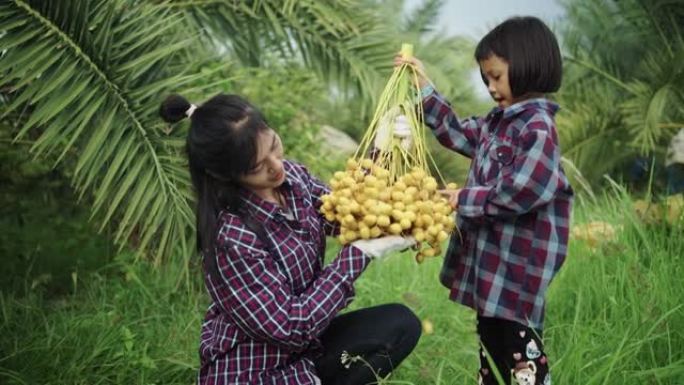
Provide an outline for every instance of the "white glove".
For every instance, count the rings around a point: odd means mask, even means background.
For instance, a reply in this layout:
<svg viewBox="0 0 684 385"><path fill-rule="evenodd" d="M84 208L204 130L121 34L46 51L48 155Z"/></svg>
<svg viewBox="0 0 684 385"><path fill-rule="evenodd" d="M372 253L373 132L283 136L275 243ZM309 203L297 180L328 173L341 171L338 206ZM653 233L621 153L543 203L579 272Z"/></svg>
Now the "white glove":
<svg viewBox="0 0 684 385"><path fill-rule="evenodd" d="M388 150L390 143L390 128L392 128L391 133L393 136L401 139L401 145L405 150L409 150L412 144L412 134L408 118L402 114L397 115L392 122L392 116L396 113L396 109L390 109L380 120L378 124L378 129L374 141L374 147L383 150Z"/></svg>
<svg viewBox="0 0 684 385"><path fill-rule="evenodd" d="M358 240L351 243L352 246L356 247L368 255L376 259L384 257L386 255L395 251L403 250L415 245L416 241L413 237L405 237L393 235L375 239L367 240Z"/></svg>

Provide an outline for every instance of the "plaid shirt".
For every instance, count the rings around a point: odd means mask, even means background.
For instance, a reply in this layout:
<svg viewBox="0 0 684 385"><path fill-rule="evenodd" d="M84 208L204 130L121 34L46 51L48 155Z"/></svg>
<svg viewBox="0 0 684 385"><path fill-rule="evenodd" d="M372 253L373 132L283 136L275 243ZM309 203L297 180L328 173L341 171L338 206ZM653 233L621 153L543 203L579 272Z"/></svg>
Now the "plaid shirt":
<svg viewBox="0 0 684 385"><path fill-rule="evenodd" d="M557 134L553 117L558 109L557 105L543 98L526 100L503 109L496 107L486 117L459 120L448 103L434 90L429 89L424 93L423 104L426 124L431 128L441 144L472 159L466 185L459 195L457 218L462 237L452 236L442 272L451 288L450 298L473 308L481 315L512 320L534 328L543 328L545 293L552 279L561 266L566 256L573 191L561 166Z"/></svg>
<svg viewBox="0 0 684 385"><path fill-rule="evenodd" d="M350 246L343 247L335 260L326 266L322 266L326 235L333 235L339 230L319 214L320 196L328 192L328 188L312 176L300 165L285 160L286 179L281 190L294 216L293 220L288 220L282 209L250 192L243 191L244 210L241 217L225 212L221 212L217 240L216 259L220 274L219 280L205 272L205 283L212 300L201 329L199 384L319 384L312 358L321 351L319 337L339 311L350 303L354 294L353 283L369 263L371 259L357 248ZM261 239L240 220L247 214L263 226L264 232Z"/></svg>

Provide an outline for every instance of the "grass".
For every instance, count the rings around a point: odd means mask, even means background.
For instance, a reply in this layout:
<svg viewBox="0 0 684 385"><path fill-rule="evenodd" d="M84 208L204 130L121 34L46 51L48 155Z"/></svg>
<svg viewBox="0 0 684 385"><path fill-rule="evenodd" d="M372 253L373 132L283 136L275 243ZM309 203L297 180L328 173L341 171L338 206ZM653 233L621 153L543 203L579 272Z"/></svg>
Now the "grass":
<svg viewBox="0 0 684 385"><path fill-rule="evenodd" d="M189 282L185 282L182 267L172 265L157 269L122 254L105 267L74 279L61 295L53 296L47 286L27 284L22 290L3 290L0 295L0 384L189 384L194 381L198 364L197 351L200 324L207 302L198 274ZM548 298L545 343L552 364L553 384L684 384L684 296L683 269L684 239L682 226L643 226L631 213L629 196L616 194L594 203L576 205L574 223L598 220L624 225L615 239L593 248L581 242L573 242L565 265L552 285ZM357 297L350 309L390 302L406 303L424 320L433 323L434 333L423 335L415 351L385 383L411 384L476 384L478 352L473 311L447 300L448 292L436 280L442 258L433 258L418 266L408 254L373 263L357 283Z"/></svg>

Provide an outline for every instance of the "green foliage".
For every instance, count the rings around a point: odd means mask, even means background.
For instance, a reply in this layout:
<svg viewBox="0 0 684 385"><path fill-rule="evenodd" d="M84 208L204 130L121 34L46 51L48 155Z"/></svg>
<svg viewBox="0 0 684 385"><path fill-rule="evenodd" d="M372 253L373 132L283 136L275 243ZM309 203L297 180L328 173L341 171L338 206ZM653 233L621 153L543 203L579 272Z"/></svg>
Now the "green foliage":
<svg viewBox="0 0 684 385"><path fill-rule="evenodd" d="M0 375L2 384L92 384L96 383L161 384L186 384L194 381L197 369L198 332L208 300L200 282L200 274L193 272L189 280L179 279L184 273L180 267L171 264L158 268L124 254L100 272L83 276L76 287L68 287L68 295L56 300L47 298L45 288L39 286L25 292L20 299L0 293ZM682 227L645 226L632 214L630 197L620 192L602 197L594 204L579 203L574 214L575 224L599 219L622 227L615 240L595 248L576 240L572 242L566 263L552 285L548 297L545 341L555 384L617 384L634 385L648 383L667 385L679 384L684 374L684 287L681 283L684 241L680 235ZM405 303L423 320L431 321L435 333L423 334L417 348L384 384L455 384L474 383L479 361L474 315L472 311L448 300L448 293L437 280L442 258L432 258L417 266L411 253L407 253L373 263L356 283L356 298L350 309L392 302ZM327 260L333 259L338 247L330 245Z"/></svg>
<svg viewBox="0 0 684 385"><path fill-rule="evenodd" d="M649 1L638 0L620 1L600 1L577 0L565 2L568 18L563 33L563 40L567 56L564 85L559 96L563 111L557 116L565 153L591 183L599 182L604 174L609 173L619 180L621 170L638 155L654 154L662 164L664 151L675 130L684 125L684 68L681 64L684 59L684 37L681 28L684 23L684 7L682 3L667 0Z"/></svg>
<svg viewBox="0 0 684 385"><path fill-rule="evenodd" d="M196 70L198 65L215 58L218 52L230 54L244 64L265 64L293 58L298 59L341 90L351 89L363 98L371 95L378 68L389 67L386 39L376 13L357 9L357 2L288 2L274 1L236 2L144 2L129 0L102 1L68 0L56 2L13 0L0 3L0 65L1 113L19 128L15 138L32 140L31 152L43 156L54 157L56 165L64 166L64 161L74 162L65 171L71 178L80 199L92 205L92 216L102 229L111 228L113 240L122 248L132 245L141 255L150 254L157 263L172 257L187 258L191 253L193 219L190 185L183 154L183 129L171 130L158 119L157 111L161 98L171 90L199 94L213 87L201 80L211 77L211 72Z"/></svg>
<svg viewBox="0 0 684 385"><path fill-rule="evenodd" d="M153 250L158 261L173 250L188 250L184 237L191 225L192 213L187 202L187 170L179 159L178 138L160 131L157 113L160 93L171 85L180 87L200 76L196 74L186 75L174 67L183 55L189 55L192 49L191 41L177 27L183 19L161 9L146 6L139 2L128 4L122 1L100 1L83 3L78 1L48 2L26 2L17 0L0 4L0 29L4 32L0 38L2 84L8 91L4 115L21 108L27 113L20 121L19 138L36 137L30 150L38 155L55 156L57 164L75 151L69 172L80 196L93 204L92 214L103 227L114 224L113 238L121 246L132 244L142 250Z"/></svg>
<svg viewBox="0 0 684 385"><path fill-rule="evenodd" d="M180 265L169 264L158 268L145 261L136 262L134 256L122 254L101 273L88 274L81 284L72 286L68 295L60 299L50 301L41 287L27 290L23 297L12 297L0 292L0 311L2 315L0 349L3 353L0 362L0 381L4 384L94 384L99 383L124 384L186 384L192 382L197 372L197 343L202 314L206 307L205 296L194 282L178 287L178 277L184 273Z"/></svg>
<svg viewBox="0 0 684 385"><path fill-rule="evenodd" d="M202 41L220 52L225 51L245 65L251 67L268 67L274 60L298 58L309 68L314 70L326 83L343 91L353 92L366 100L372 100L375 96L373 90L378 78L378 72L392 65L385 59L391 56L390 40L383 17L371 7L366 7L367 2L360 0L328 1L301 1L262 0L258 1L221 2L211 1L204 2L180 1L163 3L159 6L181 11L190 30L199 33Z"/></svg>
<svg viewBox="0 0 684 385"><path fill-rule="evenodd" d="M12 145L7 131L0 131L0 254L2 258L0 265L0 290L6 293L20 293L29 288L43 287L50 296L64 295L65 289L80 272L92 270L105 263L112 248L105 236L98 235L88 222L88 211L74 201L74 193L68 183L68 177L49 167L44 162L33 160L26 150L30 143L22 142Z"/></svg>

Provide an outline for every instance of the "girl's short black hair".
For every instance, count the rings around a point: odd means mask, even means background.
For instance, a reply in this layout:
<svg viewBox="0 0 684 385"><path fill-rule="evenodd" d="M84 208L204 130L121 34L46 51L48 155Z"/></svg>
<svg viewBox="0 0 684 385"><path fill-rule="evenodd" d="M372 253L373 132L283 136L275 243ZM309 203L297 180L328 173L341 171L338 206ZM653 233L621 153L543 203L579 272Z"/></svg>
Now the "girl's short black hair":
<svg viewBox="0 0 684 385"><path fill-rule="evenodd" d="M530 93L549 93L557 91L560 87L562 78L562 61L558 44L554 34L542 21L535 17L512 17L497 26L481 39L475 50L475 59L480 62L488 58L493 54L505 60L508 65L508 77L512 95L517 97ZM483 79L487 85L487 81L483 74Z"/></svg>

